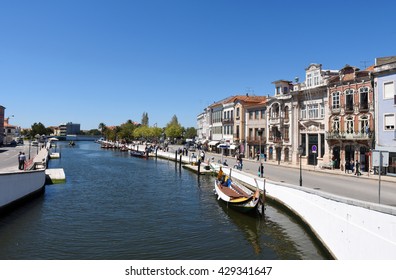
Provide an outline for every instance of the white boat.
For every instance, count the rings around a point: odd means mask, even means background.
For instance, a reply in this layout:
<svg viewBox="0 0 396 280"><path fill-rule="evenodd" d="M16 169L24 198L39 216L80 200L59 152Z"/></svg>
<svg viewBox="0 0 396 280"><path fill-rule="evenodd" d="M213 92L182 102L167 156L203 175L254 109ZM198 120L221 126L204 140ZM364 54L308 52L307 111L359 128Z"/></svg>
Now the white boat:
<svg viewBox="0 0 396 280"><path fill-rule="evenodd" d="M216 179L215 182L215 192L218 196L218 200L222 200L229 206L241 212L248 212L256 210L259 204L260 198L260 193L258 189L254 192L244 186L237 183L229 179L228 178L229 182L223 183Z"/></svg>

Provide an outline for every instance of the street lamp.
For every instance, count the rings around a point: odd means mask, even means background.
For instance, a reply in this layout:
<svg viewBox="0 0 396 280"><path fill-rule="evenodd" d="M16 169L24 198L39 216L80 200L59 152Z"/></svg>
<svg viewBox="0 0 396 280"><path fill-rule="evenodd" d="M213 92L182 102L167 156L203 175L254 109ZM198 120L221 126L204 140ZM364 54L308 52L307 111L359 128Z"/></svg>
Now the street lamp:
<svg viewBox="0 0 396 280"><path fill-rule="evenodd" d="M36 134L35 137L37 141L37 155L38 153L39 147L39 143L40 135L38 134Z"/></svg>
<svg viewBox="0 0 396 280"><path fill-rule="evenodd" d="M302 145L301 144L298 148L299 159L300 163L299 161L300 165L300 174L299 185L302 186L302 167L301 158L304 151L304 149Z"/></svg>
<svg viewBox="0 0 396 280"><path fill-rule="evenodd" d="M260 137L259 145L259 149L260 153L259 151L260 168L260 177L263 178L263 173L264 173L262 160L260 159L262 158L261 155L261 148L262 136L264 129L261 128L257 130L257 132Z"/></svg>

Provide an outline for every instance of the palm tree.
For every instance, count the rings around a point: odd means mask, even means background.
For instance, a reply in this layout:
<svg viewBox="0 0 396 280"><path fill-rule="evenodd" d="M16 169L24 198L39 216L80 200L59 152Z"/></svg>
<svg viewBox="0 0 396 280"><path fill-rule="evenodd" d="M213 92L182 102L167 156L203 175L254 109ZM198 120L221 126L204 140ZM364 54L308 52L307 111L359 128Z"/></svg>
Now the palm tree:
<svg viewBox="0 0 396 280"><path fill-rule="evenodd" d="M101 132L103 138L103 133L106 129L107 128L105 124L103 122L99 124L98 128Z"/></svg>

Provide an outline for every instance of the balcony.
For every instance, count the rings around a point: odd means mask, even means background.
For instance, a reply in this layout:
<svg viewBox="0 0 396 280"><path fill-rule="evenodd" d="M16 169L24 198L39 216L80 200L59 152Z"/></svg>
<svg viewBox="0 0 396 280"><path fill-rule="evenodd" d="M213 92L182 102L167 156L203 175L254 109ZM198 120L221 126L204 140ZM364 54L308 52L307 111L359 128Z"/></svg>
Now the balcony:
<svg viewBox="0 0 396 280"><path fill-rule="evenodd" d="M223 125L227 125L234 124L234 120L232 119L223 119L222 123Z"/></svg>
<svg viewBox="0 0 396 280"><path fill-rule="evenodd" d="M247 137L246 140L249 146L250 145L259 145L261 141L261 144L265 144L266 142L266 138L264 137L261 138L263 139L259 139L262 137L256 136L258 137Z"/></svg>
<svg viewBox="0 0 396 280"><path fill-rule="evenodd" d="M274 116L276 117L271 117L269 120L270 124L273 125L281 124L283 123L283 119L284 118L280 117Z"/></svg>
<svg viewBox="0 0 396 280"><path fill-rule="evenodd" d="M342 139L349 140L371 140L373 137L373 133L357 133L337 132L326 132L326 137L325 135L326 140L344 140Z"/></svg>
<svg viewBox="0 0 396 280"><path fill-rule="evenodd" d="M332 115L333 114L339 114L341 112L341 108L339 107L335 107L331 108Z"/></svg>

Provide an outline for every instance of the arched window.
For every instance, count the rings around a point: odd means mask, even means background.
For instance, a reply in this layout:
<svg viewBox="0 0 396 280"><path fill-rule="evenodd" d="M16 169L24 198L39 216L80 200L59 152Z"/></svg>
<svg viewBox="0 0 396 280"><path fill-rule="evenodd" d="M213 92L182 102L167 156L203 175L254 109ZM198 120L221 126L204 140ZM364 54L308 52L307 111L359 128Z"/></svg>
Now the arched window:
<svg viewBox="0 0 396 280"><path fill-rule="evenodd" d="M338 92L333 92L332 95L332 109L339 109L340 107L340 92L336 91Z"/></svg>
<svg viewBox="0 0 396 280"><path fill-rule="evenodd" d="M347 117L346 120L346 133L349 134L353 134L354 132L354 121L353 117Z"/></svg>
<svg viewBox="0 0 396 280"><path fill-rule="evenodd" d="M369 120L368 116L364 115L361 115L359 119L359 132L362 134L369 134L370 131L369 126Z"/></svg>
<svg viewBox="0 0 396 280"><path fill-rule="evenodd" d="M339 133L340 127L340 121L338 117L335 117L333 120L332 124L332 128L333 132L338 133Z"/></svg>
<svg viewBox="0 0 396 280"><path fill-rule="evenodd" d="M360 106L359 106L361 110L368 110L368 95L369 91L368 87L363 87L359 89L360 99Z"/></svg>
<svg viewBox="0 0 396 280"><path fill-rule="evenodd" d="M353 112L353 97L354 91L351 89L349 89L345 91L345 111L351 112L352 110Z"/></svg>

